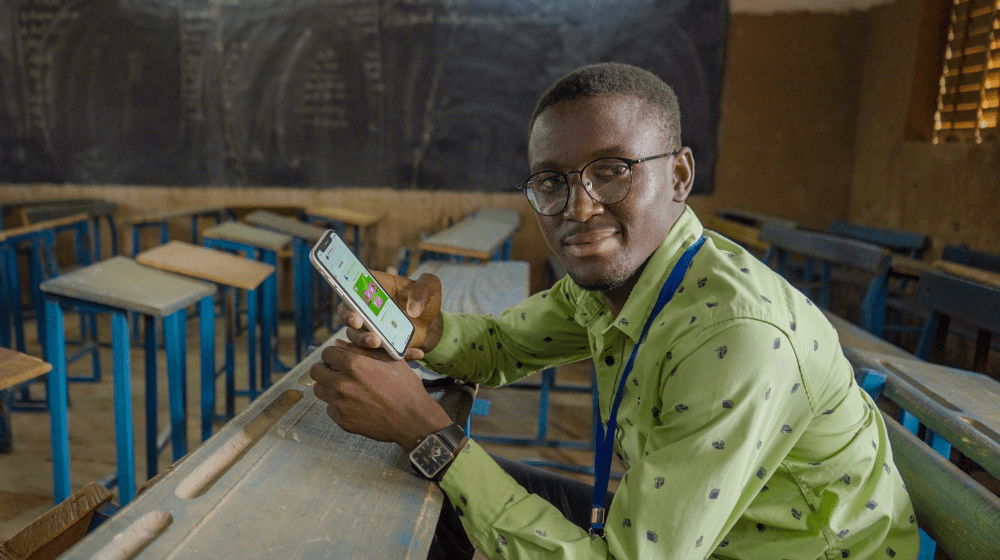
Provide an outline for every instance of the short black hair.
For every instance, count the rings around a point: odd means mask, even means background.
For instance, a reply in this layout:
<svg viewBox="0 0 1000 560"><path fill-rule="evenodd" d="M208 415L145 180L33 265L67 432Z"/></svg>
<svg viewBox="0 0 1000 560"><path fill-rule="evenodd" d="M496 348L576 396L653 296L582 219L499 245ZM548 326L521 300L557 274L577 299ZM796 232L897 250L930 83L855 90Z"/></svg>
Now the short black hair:
<svg viewBox="0 0 1000 560"><path fill-rule="evenodd" d="M680 109L676 95L672 88L653 73L636 66L612 62L604 62L581 67L563 76L544 93L538 101L530 119L529 134L540 114L546 109L554 105L580 98L591 97L608 94L616 94L636 97L645 100L661 111L662 118L661 126L669 143L681 147Z"/></svg>

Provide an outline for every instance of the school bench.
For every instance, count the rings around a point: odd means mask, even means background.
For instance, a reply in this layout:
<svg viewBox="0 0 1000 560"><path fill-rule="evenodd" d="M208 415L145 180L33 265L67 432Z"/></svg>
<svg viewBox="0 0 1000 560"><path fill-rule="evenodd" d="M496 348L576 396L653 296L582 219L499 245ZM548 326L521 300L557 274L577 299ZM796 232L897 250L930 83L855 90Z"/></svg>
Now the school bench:
<svg viewBox="0 0 1000 560"><path fill-rule="evenodd" d="M265 210L257 210L243 217L243 220L252 225L292 236L292 257L294 318L296 329L295 360L299 361L313 341L314 324L313 315L313 281L315 274L309 258L309 252L325 232L324 229L303 221L284 216Z"/></svg>
<svg viewBox="0 0 1000 560"><path fill-rule="evenodd" d="M44 560L56 558L85 536L94 524L99 522L102 507L110 504L112 493L96 482L91 482L39 517L0 545L0 560Z"/></svg>
<svg viewBox="0 0 1000 560"><path fill-rule="evenodd" d="M798 227L796 221L755 212L731 208L722 208L717 211L718 215L724 220L728 220L759 228L769 224L775 226L790 229L795 229Z"/></svg>
<svg viewBox="0 0 1000 560"><path fill-rule="evenodd" d="M27 225L59 219L83 213L87 215L93 224L92 233L93 237L91 251L95 261L102 259L102 246L100 221L104 220L108 226L112 257L119 254L118 235L115 213L118 206L114 203L99 199L88 199L80 202L69 202L61 204L27 206L21 210L23 223Z"/></svg>
<svg viewBox="0 0 1000 560"><path fill-rule="evenodd" d="M36 357L0 346L0 453L10 453L13 447L11 424L11 417L12 391L25 384L46 374L52 369L51 365Z"/></svg>
<svg viewBox="0 0 1000 560"><path fill-rule="evenodd" d="M920 259L923 253L928 247L930 243L929 236L925 234L903 230L864 225L846 221L835 220L830 223L827 230L831 234L843 236L887 248L891 251L916 259Z"/></svg>
<svg viewBox="0 0 1000 560"><path fill-rule="evenodd" d="M371 249L374 245L373 240L375 227L385 218L385 214L381 212L363 212L335 206L325 206L317 208L308 208L303 211L306 222L326 228L335 230L338 235L347 242L344 231L348 227L352 228L353 236L352 241L354 254L368 266L373 256ZM363 251L363 245L367 245L370 249Z"/></svg>
<svg viewBox="0 0 1000 560"><path fill-rule="evenodd" d="M57 503L70 495L69 429L67 411L66 343L63 306L91 313L106 313L111 317L113 366L115 426L118 470L116 476L122 503L127 503L135 494L135 462L132 423L130 339L126 313L137 313L145 319L145 348L147 473L150 477L156 474L159 453L157 426L157 318L163 323L169 394L171 448L175 461L187 452L186 389L186 310L191 305L199 308L202 378L214 375L215 339L213 285L143 266L128 258L118 256L45 281L39 286L45 294L47 361L52 364L48 393L53 454L54 495Z"/></svg>
<svg viewBox="0 0 1000 560"><path fill-rule="evenodd" d="M141 264L162 270L214 283L222 293L223 300L222 311L225 327L225 359L222 369L225 380L225 420L235 417L235 395L244 395L253 401L260 393L257 380L257 326L261 325L259 342L262 346L268 340L257 310L258 296L257 291L265 281L275 273L272 266L241 256L180 241L172 241L136 255L136 261ZM238 290L244 291L247 313L247 351L248 390L242 394L235 389L235 343L237 335L236 304ZM202 403L201 420L202 440L207 439L211 434L215 408L215 383L217 372L209 378L204 376L201 381Z"/></svg>
<svg viewBox="0 0 1000 560"><path fill-rule="evenodd" d="M468 259L474 262L509 259L514 234L518 231L520 223L519 215L514 210L495 208L483 208L455 224L420 241L416 247L420 252L420 263L430 259L440 259L460 261Z"/></svg>
<svg viewBox="0 0 1000 560"><path fill-rule="evenodd" d="M123 559L138 556L149 559L214 557L235 558L426 558L444 496L437 485L414 474L406 454L395 444L378 442L342 431L326 414L326 404L314 396L308 368L320 359L322 348L345 336L341 330L299 363L205 443L173 466L134 500L68 551L68 557ZM475 391L462 383L433 389L432 394L456 422L465 423Z"/></svg>
<svg viewBox="0 0 1000 560"><path fill-rule="evenodd" d="M883 330L885 318L886 281L890 264L890 250L859 241L819 232L792 229L767 223L761 228L760 239L770 244L770 251L763 261L769 265L774 261L773 268L808 295L818 292L818 299L814 299L821 309L829 309L832 284L831 271L834 267L846 271L853 276L861 276L863 287L859 314L862 327L879 337ZM797 257L806 259L801 279L789 274L789 259ZM818 263L819 271L815 270Z"/></svg>
<svg viewBox="0 0 1000 560"><path fill-rule="evenodd" d="M132 235L132 256L134 257L142 251L141 236L143 231L152 229L159 231L159 244L165 244L170 240L169 229L169 224L172 220L181 219L189 219L191 224L191 243L199 244L199 219L212 218L216 225L232 218L232 214L228 207L214 205L174 209L162 211L147 211L134 214L126 218L126 222L130 227Z"/></svg>
<svg viewBox="0 0 1000 560"><path fill-rule="evenodd" d="M714 216L708 216L705 222L705 227L722 235L749 250L756 256L761 257L767 253L770 247L769 244L760 240L760 228L735 221L722 219Z"/></svg>
<svg viewBox="0 0 1000 560"><path fill-rule="evenodd" d="M916 512L918 524L922 530L920 560L933 560L937 546L954 558L994 558L1000 549L1000 498L950 461L952 445L995 477L1000 470L1000 415L995 405L1000 394L1000 383L982 375L931 364L918 360L892 357L874 352L845 348L845 353L856 370L858 383L877 400L889 435L895 461L905 482Z"/></svg>
<svg viewBox="0 0 1000 560"><path fill-rule="evenodd" d="M941 362L953 319L971 327L974 333L975 347L972 370L982 373L986 371L993 333L1000 333L1000 273L994 273L957 264L938 261L934 265L941 270L932 270L922 275L917 288L917 298L930 312L925 324L916 352L918 356L934 362Z"/></svg>
<svg viewBox="0 0 1000 560"><path fill-rule="evenodd" d="M292 236L240 222L229 221L218 224L207 229L202 233L202 245L209 248L237 253L269 265L278 271L278 255L290 249L292 244ZM277 273L266 279L259 292L262 324L261 365L261 377L264 388L271 385L271 372L287 370L278 357L278 284Z"/></svg>

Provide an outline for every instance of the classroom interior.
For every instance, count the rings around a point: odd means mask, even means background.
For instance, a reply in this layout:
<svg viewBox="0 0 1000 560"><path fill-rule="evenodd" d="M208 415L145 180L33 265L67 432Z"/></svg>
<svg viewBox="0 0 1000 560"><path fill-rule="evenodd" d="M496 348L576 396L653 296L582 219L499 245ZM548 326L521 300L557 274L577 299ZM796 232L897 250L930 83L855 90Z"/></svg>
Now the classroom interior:
<svg viewBox="0 0 1000 560"><path fill-rule="evenodd" d="M733 0L727 25L713 192L691 196L689 205L709 228L727 213L785 220L806 231L825 232L836 221L926 235L927 243L916 260L931 268L949 245L1000 256L1000 149L995 126L982 142L934 142L934 127L952 0L910 0L801 3L788 1L756 2ZM130 216L200 207L226 207L238 221L257 209L295 218L302 209L335 207L383 217L363 235L368 267L379 270L400 266L404 247L412 267L417 264L421 239L450 228L484 208L510 209L519 217L508 259L529 263L530 294L546 289L553 278L549 250L535 222L534 214L521 192L442 191L412 188L338 186L329 188L214 185L171 186L114 184L0 182L0 205L14 205L24 199L100 199L114 204L121 255L131 255ZM0 456L0 543L10 538L53 507L52 456L48 413L14 411L11 415L13 450ZM101 383L69 383L70 450L73 492L115 470L113 379L107 370ZM491 401L489 414L472 417L472 432L517 434L531 439L538 425L538 391L480 389L479 397ZM935 354L937 363L977 373L996 383L1000 378L997 340L970 338L967 334L948 338ZM548 422L550 438L587 442L590 438L591 394L551 391ZM290 256L284 252L279 263L278 359L288 366L296 366ZM592 462L592 451L545 446L485 444L490 451L518 459L537 458L585 469ZM189 320L187 340L189 453L197 449L200 439L197 325ZM137 487L146 483L142 350L133 349L132 365ZM829 309L856 326L864 327L863 292L857 286L833 289ZM951 461L995 499L1000 493L1000 483L984 463L954 450ZM559 367L557 382L584 387L591 381L588 362ZM245 388L246 340L238 337L235 350L238 387ZM916 353L920 332L885 338L906 352ZM174 219L169 226L170 239L192 241L189 222ZM42 357L32 318L26 319L27 353ZM1000 270L984 270L979 282L997 292ZM159 391L161 427L168 420L166 380ZM323 341L338 329L319 324L313 341ZM104 256L111 253L110 229L101 221ZM110 341L111 324L101 317L98 336ZM144 249L160 243L154 231L142 235ZM223 322L218 322L216 349L223 360ZM66 321L68 340L80 334L76 319ZM85 359L69 365L69 372L85 373L89 365ZM158 456L161 471L173 464L169 451ZM743 220L755 236L765 221ZM593 479L588 473L557 469L587 482ZM990 454L1000 441L986 429ZM1000 523L1000 510L986 510L992 523ZM237 413L251 405L248 398L238 397ZM104 345L104 364L110 369L111 347ZM59 259L70 259L70 249L60 248ZM201 230L215 225L211 219L200 220ZM996 422L996 401L987 414ZM962 557L940 551L937 558ZM1000 49L993 51L1000 68Z"/></svg>

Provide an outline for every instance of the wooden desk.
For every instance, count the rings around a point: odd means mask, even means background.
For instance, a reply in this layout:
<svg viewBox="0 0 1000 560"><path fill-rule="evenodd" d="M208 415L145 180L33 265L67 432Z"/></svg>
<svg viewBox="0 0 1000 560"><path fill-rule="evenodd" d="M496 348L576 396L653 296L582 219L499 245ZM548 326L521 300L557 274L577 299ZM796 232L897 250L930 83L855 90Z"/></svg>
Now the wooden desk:
<svg viewBox="0 0 1000 560"><path fill-rule="evenodd" d="M718 209L718 213L721 218L760 228L767 224L771 224L780 227L792 229L798 228L796 222L786 219L744 210L728 208Z"/></svg>
<svg viewBox="0 0 1000 560"><path fill-rule="evenodd" d="M221 206L203 206L161 211L151 211L139 213L126 218L132 230L132 255L134 256L140 252L140 234L142 230L153 228L160 228L160 245L169 242L169 233L168 222L173 219L186 218L191 219L191 242L198 244L198 218L208 216L214 218L217 225L230 217L231 213L227 207Z"/></svg>
<svg viewBox="0 0 1000 560"><path fill-rule="evenodd" d="M84 213L88 216L93 223L93 243L92 252L95 261L102 259L101 238L99 223L102 218L108 223L112 252L113 256L119 254L117 228L114 214L117 209L117 204L99 199L89 199L84 201L54 205L39 205L26 207L21 210L24 225L41 222L45 222Z"/></svg>
<svg viewBox="0 0 1000 560"><path fill-rule="evenodd" d="M427 261L414 270L410 277L415 279L424 273L434 274L441 279L443 290L442 310L457 313L468 313L498 316L504 310L526 299L529 295L530 267L529 263L521 261L492 261L481 264L465 263L453 263L442 261Z"/></svg>
<svg viewBox="0 0 1000 560"><path fill-rule="evenodd" d="M866 367L885 372L888 377L883 394L981 466L994 477L1000 478L1000 406L1000 383L982 374L934 364L914 359L845 347L845 354L855 367Z"/></svg>
<svg viewBox="0 0 1000 560"><path fill-rule="evenodd" d="M308 223L263 210L259 210L249 214L243 218L248 223L292 236L292 256L294 312L296 331L295 360L300 362L313 337L313 279L316 274L309 260L309 251L319 240L324 233L324 229Z"/></svg>
<svg viewBox="0 0 1000 560"><path fill-rule="evenodd" d="M187 452L186 405L186 308L194 304L199 307L201 344L201 376L214 379L215 343L213 285L143 266L128 258L115 257L43 282L40 287L46 295L47 355L53 369L49 379L49 404L52 426L53 468L56 503L70 495L65 342L63 324L63 304L91 313L106 313L111 316L114 371L114 401L119 486L122 503L130 501L135 491L129 331L126 324L126 313L141 313L145 319L145 343L147 463L151 477L157 466L157 345L156 318L163 321L169 392L172 446L175 461Z"/></svg>
<svg viewBox="0 0 1000 560"><path fill-rule="evenodd" d="M934 268L955 276L956 276L995 288L1000 289L1000 273L990 271L952 262L940 260L936 260L933 264Z"/></svg>
<svg viewBox="0 0 1000 560"><path fill-rule="evenodd" d="M372 256L369 243L371 236L365 235L367 249L362 252L362 231L376 226L385 216L384 212L371 214L333 206L323 207L306 209L305 213L308 223L319 224L334 229L340 237L344 238L344 231L347 226L353 227L353 252L365 262L371 260Z"/></svg>
<svg viewBox="0 0 1000 560"><path fill-rule="evenodd" d="M45 374L51 370L52 366L39 358L0 346L0 453L9 453L13 446L11 426L11 389Z"/></svg>
<svg viewBox="0 0 1000 560"><path fill-rule="evenodd" d="M205 230L202 236L202 245L210 248L244 253L248 258L260 261L278 269L278 255L292 246L292 236L239 222L230 221L221 223ZM262 380L264 388L271 385L271 371L286 371L287 369L278 358L278 282L276 274L266 280L260 292L261 298L263 328L267 336L266 341L262 346Z"/></svg>
<svg viewBox="0 0 1000 560"><path fill-rule="evenodd" d="M404 452L394 444L377 442L342 431L326 414L326 404L313 395L308 368L320 358L321 349L315 350L210 439L178 463L128 505L69 551L68 557L125 559L141 554L141 558L379 558L426 558L444 495L437 486L415 475ZM456 422L465 423L475 391L467 386L457 385L434 394ZM321 346L330 345L339 333Z"/></svg>
<svg viewBox="0 0 1000 560"><path fill-rule="evenodd" d="M225 307L224 311L226 330L225 368L226 388L226 419L232 418L235 414L235 360L234 347L237 328L234 323L235 305L229 289L240 289L246 291L248 336L248 387L247 396L252 400L258 397L257 370L257 348L256 325L261 324L260 343L262 347L267 341L267 335L262 323L258 321L257 304L258 299L257 290L265 280L274 274L274 266L225 252L178 241L173 241L136 255L136 261L142 264L163 270L216 283L225 291ZM215 379L202 379L202 440L207 439L211 434L215 405Z"/></svg>
<svg viewBox="0 0 1000 560"><path fill-rule="evenodd" d="M498 255L498 251L507 244L519 227L519 222L496 221L486 218L480 218L472 216L419 242L417 248L423 252L438 253L483 261L494 259Z"/></svg>
<svg viewBox="0 0 1000 560"><path fill-rule="evenodd" d="M767 243L759 239L760 228L754 226L750 226L739 222L717 218L713 216L709 216L706 221L706 227L726 237L744 247L750 250L759 256L765 254L771 246Z"/></svg>
<svg viewBox="0 0 1000 560"><path fill-rule="evenodd" d="M45 278L59 274L54 255L57 233L68 230L73 232L76 258L79 265L90 265L91 254L84 245L90 228L88 214L82 213L74 215L0 231L0 346L11 346L11 325L13 325L14 347L20 351L25 352L24 325L24 311L22 307L20 268L18 264L18 252L28 252L29 291L36 314L36 326L39 340L44 350L45 326L42 294L38 287ZM99 372L95 371L94 375L99 377Z"/></svg>

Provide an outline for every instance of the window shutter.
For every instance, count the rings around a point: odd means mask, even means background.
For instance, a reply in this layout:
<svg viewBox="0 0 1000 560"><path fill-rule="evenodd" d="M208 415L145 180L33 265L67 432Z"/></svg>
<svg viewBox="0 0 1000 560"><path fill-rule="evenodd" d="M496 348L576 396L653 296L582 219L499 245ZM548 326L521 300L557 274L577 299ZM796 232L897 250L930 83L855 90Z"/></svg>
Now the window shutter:
<svg viewBox="0 0 1000 560"><path fill-rule="evenodd" d="M996 139L998 107L1000 104L1000 0L955 0L948 35L935 120L934 142L982 142Z"/></svg>

